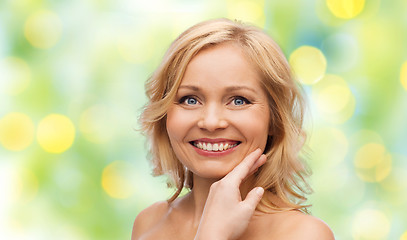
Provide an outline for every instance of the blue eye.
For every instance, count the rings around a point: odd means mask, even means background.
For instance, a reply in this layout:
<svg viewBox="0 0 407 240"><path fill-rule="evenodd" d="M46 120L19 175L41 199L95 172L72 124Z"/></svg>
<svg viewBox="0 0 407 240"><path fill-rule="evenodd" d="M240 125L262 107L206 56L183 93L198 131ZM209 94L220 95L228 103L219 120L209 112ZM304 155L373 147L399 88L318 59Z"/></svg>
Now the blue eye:
<svg viewBox="0 0 407 240"><path fill-rule="evenodd" d="M198 103L197 99L191 96L184 96L186 97L182 97L179 101L179 103L189 105L194 105Z"/></svg>
<svg viewBox="0 0 407 240"><path fill-rule="evenodd" d="M197 103L197 100L193 98L188 98L187 100L186 98L186 103L190 105L193 105Z"/></svg>
<svg viewBox="0 0 407 240"><path fill-rule="evenodd" d="M237 106L238 106L250 103L246 98L242 97L235 97L233 100L233 104Z"/></svg>

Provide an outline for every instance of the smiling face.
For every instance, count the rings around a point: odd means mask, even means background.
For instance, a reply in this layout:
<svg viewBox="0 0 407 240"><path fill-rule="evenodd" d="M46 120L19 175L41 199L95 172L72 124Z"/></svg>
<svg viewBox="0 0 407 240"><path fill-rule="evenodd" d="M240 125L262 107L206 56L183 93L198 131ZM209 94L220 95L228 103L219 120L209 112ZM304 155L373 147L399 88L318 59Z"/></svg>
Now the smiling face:
<svg viewBox="0 0 407 240"><path fill-rule="evenodd" d="M270 112L267 95L262 87L259 74L245 56L240 47L232 43L224 43L200 51L189 63L176 95L175 101L168 110L166 123L168 135L173 149L178 159L191 171L200 177L218 179L226 175L246 156L257 148L264 150L269 132Z"/></svg>

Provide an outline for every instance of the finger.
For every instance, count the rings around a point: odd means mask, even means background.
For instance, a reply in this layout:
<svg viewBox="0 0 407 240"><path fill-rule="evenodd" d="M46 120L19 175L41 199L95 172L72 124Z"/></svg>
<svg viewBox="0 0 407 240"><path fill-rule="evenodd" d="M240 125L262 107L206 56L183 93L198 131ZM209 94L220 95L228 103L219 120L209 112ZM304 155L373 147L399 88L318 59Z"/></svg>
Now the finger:
<svg viewBox="0 0 407 240"><path fill-rule="evenodd" d="M227 174L225 178L229 179L234 182L238 185L242 182L244 178L246 178L252 169L256 162L260 157L261 153L261 149L256 149L256 150L245 157L242 162L237 165L229 174Z"/></svg>
<svg viewBox="0 0 407 240"><path fill-rule="evenodd" d="M267 158L263 153L258 160L254 163L250 170L248 175L246 176L249 176L256 172L258 169L260 167L266 162Z"/></svg>
<svg viewBox="0 0 407 240"><path fill-rule="evenodd" d="M247 174L246 178L250 177L252 175L259 170L260 166L261 167L265 162L266 164L267 158L264 154L262 154L259 159L255 162L251 169L250 168L249 174Z"/></svg>
<svg viewBox="0 0 407 240"><path fill-rule="evenodd" d="M253 214L253 213L261 199L264 193L264 189L261 187L257 187L253 189L247 194L247 195L245 200L241 203L245 205L246 205L247 209Z"/></svg>

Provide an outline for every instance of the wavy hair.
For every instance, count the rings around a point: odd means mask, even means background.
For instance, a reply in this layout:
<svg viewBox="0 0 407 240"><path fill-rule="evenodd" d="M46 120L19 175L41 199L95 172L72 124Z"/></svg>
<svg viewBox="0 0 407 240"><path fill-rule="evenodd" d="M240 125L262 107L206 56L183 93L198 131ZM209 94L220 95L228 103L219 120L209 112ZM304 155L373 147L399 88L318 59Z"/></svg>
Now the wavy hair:
<svg viewBox="0 0 407 240"><path fill-rule="evenodd" d="M176 191L168 201L173 201L178 197L184 187L193 189L192 172L186 169L178 159L172 149L166 129L166 114L174 99L188 64L199 51L223 43L231 42L240 46L245 54L257 69L261 77L262 84L268 96L270 111L270 129L273 134L268 137L264 153L267 157L267 162L257 171L253 187L260 186L266 190L265 194L257 208L261 211L297 209L306 212L309 205L304 205L306 194L310 193L311 189L307 183L306 178L310 173L299 154L305 140L305 135L302 128L304 111L304 101L300 89L293 76L286 58L278 46L270 36L257 27L226 19L216 19L200 23L186 30L171 44L158 68L148 80L145 85L148 100L140 117L142 131L148 139L151 161L153 168L153 175L168 175L168 186L176 188ZM273 195L277 196L282 204L277 204L271 200Z"/></svg>

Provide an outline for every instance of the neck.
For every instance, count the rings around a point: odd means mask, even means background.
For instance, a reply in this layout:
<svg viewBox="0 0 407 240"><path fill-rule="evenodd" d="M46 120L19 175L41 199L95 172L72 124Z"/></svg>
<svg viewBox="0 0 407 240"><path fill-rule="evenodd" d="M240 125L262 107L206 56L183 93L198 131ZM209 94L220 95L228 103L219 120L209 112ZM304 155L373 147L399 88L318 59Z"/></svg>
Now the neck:
<svg viewBox="0 0 407 240"><path fill-rule="evenodd" d="M193 214L193 222L194 226L198 226L204 210L205 205L210 189L211 185L220 179L209 179L198 177L200 176L193 175L193 188L186 198L190 205L192 209ZM240 187L241 197L243 200L251 189L248 188L253 184L251 184L254 180L253 176L252 176L243 181Z"/></svg>

